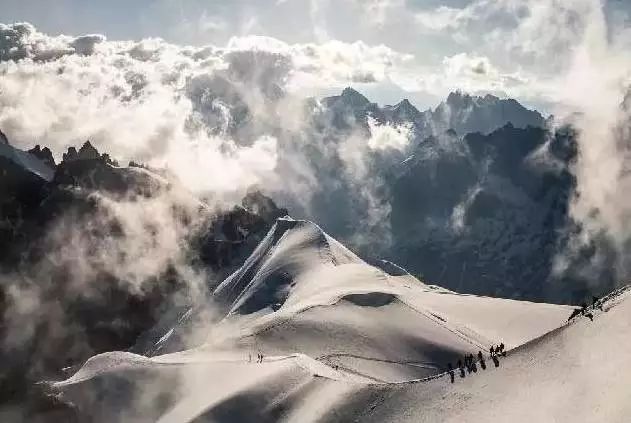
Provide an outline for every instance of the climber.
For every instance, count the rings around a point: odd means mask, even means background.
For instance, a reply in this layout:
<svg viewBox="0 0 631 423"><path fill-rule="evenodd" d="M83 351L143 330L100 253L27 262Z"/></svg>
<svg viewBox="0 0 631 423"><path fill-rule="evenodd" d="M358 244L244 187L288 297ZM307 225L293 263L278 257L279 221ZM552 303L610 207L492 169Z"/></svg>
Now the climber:
<svg viewBox="0 0 631 423"><path fill-rule="evenodd" d="M581 313L581 309L577 308L575 308L572 312L567 321L569 322L570 321L575 317L579 315Z"/></svg>
<svg viewBox="0 0 631 423"><path fill-rule="evenodd" d="M594 296L592 296L592 308L595 309L597 308L601 310L601 311L603 310L602 305L602 303L600 303L600 299L598 297Z"/></svg>
<svg viewBox="0 0 631 423"><path fill-rule="evenodd" d="M586 314L585 313L587 309L587 304L584 302L582 302L580 307L581 307L580 313L582 314Z"/></svg>
<svg viewBox="0 0 631 423"><path fill-rule="evenodd" d="M480 363L481 368L484 370L486 370L486 364L484 359L483 354L480 350L478 353L478 359Z"/></svg>
<svg viewBox="0 0 631 423"><path fill-rule="evenodd" d="M505 357L506 355L505 347L503 343L504 342L502 342L499 347L499 349L501 353L501 355Z"/></svg>
<svg viewBox="0 0 631 423"><path fill-rule="evenodd" d="M460 377L463 378L465 377L465 373L464 368L462 362L463 361L459 359L457 364L460 371Z"/></svg>
<svg viewBox="0 0 631 423"><path fill-rule="evenodd" d="M495 351L493 346L491 346L489 351L490 351L491 358L492 357L494 357Z"/></svg>
<svg viewBox="0 0 631 423"><path fill-rule="evenodd" d="M450 376L451 383L454 383L455 377L452 364L450 363L448 363L448 372Z"/></svg>
<svg viewBox="0 0 631 423"><path fill-rule="evenodd" d="M499 360L497 356L493 354L492 359L494 363L495 367L499 367Z"/></svg>

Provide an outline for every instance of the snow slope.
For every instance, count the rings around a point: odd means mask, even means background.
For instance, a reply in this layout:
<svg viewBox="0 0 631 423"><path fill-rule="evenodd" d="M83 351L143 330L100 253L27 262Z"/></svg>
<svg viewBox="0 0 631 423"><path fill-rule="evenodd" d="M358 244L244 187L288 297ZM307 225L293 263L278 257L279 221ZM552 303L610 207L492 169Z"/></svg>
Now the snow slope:
<svg viewBox="0 0 631 423"><path fill-rule="evenodd" d="M311 222L279 219L265 239L244 265L217 288L215 295L224 305L218 313L220 318L196 330L190 337L197 343L184 351L148 357L127 353L107 353L92 358L72 377L53 386L97 421L159 421L170 422L203 421L315 421L321 417L326 421L345 416L341 421L353 420L370 408L375 397L384 405L382 422L400 418L384 398L412 402L415 394L420 398L414 405L404 404L403 415L412 410L422 414L425 406L432 407L446 394L464 384L446 385L443 373L447 363L501 342L513 349L563 325L572 309L563 306L463 295L425 284L404 272L395 276L368 265ZM157 344L168 344L170 338L184 339L191 326L183 327L181 315L156 338ZM255 363L258 352L265 354L264 363Z"/></svg>
<svg viewBox="0 0 631 423"><path fill-rule="evenodd" d="M357 403L349 402L344 410L337 410L336 421L345 421L369 407L370 412L363 414L361 420L368 422L463 422L507 421L568 422L628 422L631 416L630 387L626 369L631 358L631 291L628 287L605 305L604 312L596 311L593 323L584 317L523 346L509 353L500 366L463 379L458 378L453 385L445 380L422 384L409 384L397 386L370 387L356 396Z"/></svg>
<svg viewBox="0 0 631 423"><path fill-rule="evenodd" d="M30 153L20 150L4 143L0 142L0 155L7 158L28 171L47 181L52 181L54 174L54 170L42 161Z"/></svg>

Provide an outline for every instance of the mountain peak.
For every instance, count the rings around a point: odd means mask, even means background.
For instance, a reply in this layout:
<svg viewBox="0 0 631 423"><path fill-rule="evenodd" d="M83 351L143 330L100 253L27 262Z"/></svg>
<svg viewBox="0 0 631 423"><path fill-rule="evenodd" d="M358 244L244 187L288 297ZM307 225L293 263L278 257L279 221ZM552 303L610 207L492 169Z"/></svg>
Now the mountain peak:
<svg viewBox="0 0 631 423"><path fill-rule="evenodd" d="M462 105L462 104L470 102L472 99L471 95L462 91L458 90L457 91L451 92L448 96L446 100L446 103L452 105Z"/></svg>
<svg viewBox="0 0 631 423"><path fill-rule="evenodd" d="M78 153L78 158L81 159L87 160L94 159L99 159L100 155L97 149L91 144L89 140L87 140L80 149Z"/></svg>
<svg viewBox="0 0 631 423"><path fill-rule="evenodd" d="M4 133L0 130L0 143L3 144L10 145L8 139Z"/></svg>
<svg viewBox="0 0 631 423"><path fill-rule="evenodd" d="M451 128L460 134L476 132L489 133L498 128L502 127L508 122L519 128L525 128L529 126L540 127L544 126L544 119L537 111L527 109L516 100L508 98L500 98L491 94L487 94L483 97L470 95L461 91L456 91L449 94L446 100L439 105L433 112L434 119L438 121L446 129Z"/></svg>
<svg viewBox="0 0 631 423"><path fill-rule="evenodd" d="M402 120L415 120L422 113L413 105L412 105L408 99L404 99L398 103L391 108L394 113L394 118Z"/></svg>
<svg viewBox="0 0 631 423"><path fill-rule="evenodd" d="M370 103L370 102L366 97L356 90L350 87L346 87L342 92L340 97L349 104L353 106L358 106L362 107Z"/></svg>
<svg viewBox="0 0 631 423"><path fill-rule="evenodd" d="M42 161L53 168L56 166L53 155L51 150L47 147L41 148L39 144L33 148L27 151Z"/></svg>

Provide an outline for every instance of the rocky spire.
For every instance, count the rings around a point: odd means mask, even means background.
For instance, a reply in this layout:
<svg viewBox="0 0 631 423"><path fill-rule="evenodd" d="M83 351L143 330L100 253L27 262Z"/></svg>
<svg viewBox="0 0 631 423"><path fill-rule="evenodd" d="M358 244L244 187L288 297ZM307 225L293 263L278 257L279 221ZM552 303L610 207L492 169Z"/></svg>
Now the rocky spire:
<svg viewBox="0 0 631 423"><path fill-rule="evenodd" d="M0 144L3 144L10 145L8 139L4 133L0 130Z"/></svg>
<svg viewBox="0 0 631 423"><path fill-rule="evenodd" d="M27 151L48 165L54 168L55 164L54 158L51 151L48 147L41 148L40 145L35 145L37 146Z"/></svg>
<svg viewBox="0 0 631 423"><path fill-rule="evenodd" d="M99 159L100 155L97 149L93 146L92 145L88 139L83 145L80 149L78 153L78 159L85 160Z"/></svg>
<svg viewBox="0 0 631 423"><path fill-rule="evenodd" d="M352 105L350 106L354 107L364 107L371 102L363 95L356 90L350 87L346 87L342 92L340 96L346 104Z"/></svg>
<svg viewBox="0 0 631 423"><path fill-rule="evenodd" d="M73 161L78 159L78 155L77 151L75 147L69 147L66 153L63 154L62 161L65 162Z"/></svg>

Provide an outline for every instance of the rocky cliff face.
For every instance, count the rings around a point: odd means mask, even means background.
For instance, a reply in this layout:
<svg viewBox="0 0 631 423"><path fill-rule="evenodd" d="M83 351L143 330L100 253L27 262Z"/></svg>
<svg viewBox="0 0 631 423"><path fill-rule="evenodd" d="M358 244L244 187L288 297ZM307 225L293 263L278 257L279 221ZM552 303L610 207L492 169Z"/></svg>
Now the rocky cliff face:
<svg viewBox="0 0 631 423"><path fill-rule="evenodd" d="M552 271L557 252L561 251L573 226L567 211L576 185L569 168L576 157L576 145L570 129L553 134L539 128L523 129L508 125L488 135L477 133L450 140L458 147L441 154L429 154L440 142L436 139L429 139L419 146L413 159L407 162L392 182L392 228L394 239L391 259L415 273L454 289L465 292L483 292L492 295L539 300L560 295L561 286L565 292L563 299L571 302L573 294L581 297L584 286L567 274L557 281Z"/></svg>

